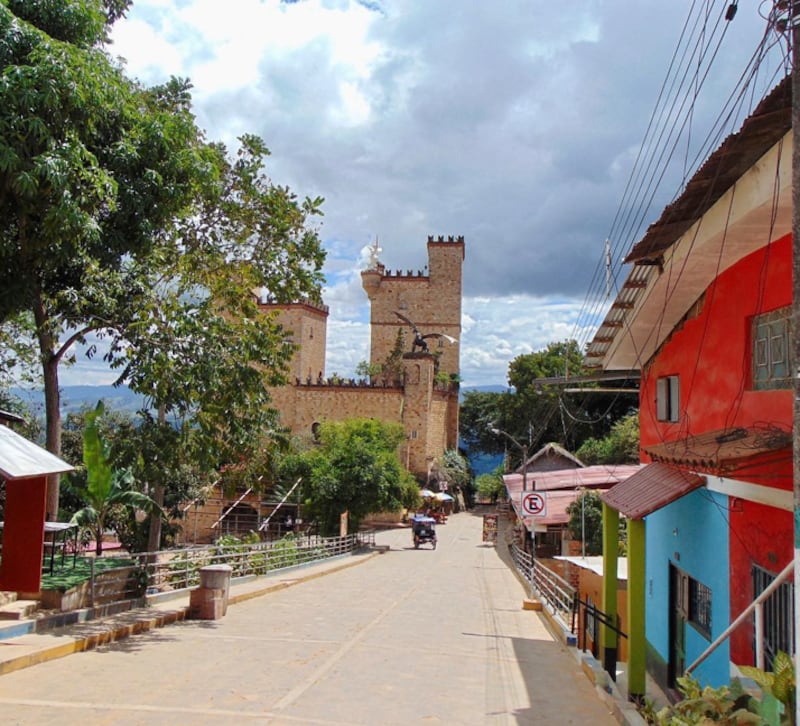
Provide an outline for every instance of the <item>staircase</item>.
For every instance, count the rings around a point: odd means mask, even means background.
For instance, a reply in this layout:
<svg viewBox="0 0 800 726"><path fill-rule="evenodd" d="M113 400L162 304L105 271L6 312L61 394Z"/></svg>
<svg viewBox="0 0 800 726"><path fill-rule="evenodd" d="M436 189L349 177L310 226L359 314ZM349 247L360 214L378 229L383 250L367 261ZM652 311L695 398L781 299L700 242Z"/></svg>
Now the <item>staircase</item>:
<svg viewBox="0 0 800 726"><path fill-rule="evenodd" d="M20 620L32 617L40 607L40 603L38 600L18 599L16 592L0 592L0 621L9 621Z"/></svg>

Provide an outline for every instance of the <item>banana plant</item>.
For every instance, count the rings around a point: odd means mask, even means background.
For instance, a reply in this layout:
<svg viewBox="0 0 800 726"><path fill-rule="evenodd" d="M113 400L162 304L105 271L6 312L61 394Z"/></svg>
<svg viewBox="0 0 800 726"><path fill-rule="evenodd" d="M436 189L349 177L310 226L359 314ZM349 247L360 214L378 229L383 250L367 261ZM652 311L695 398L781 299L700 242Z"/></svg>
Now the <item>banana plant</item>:
<svg viewBox="0 0 800 726"><path fill-rule="evenodd" d="M111 463L109 448L100 435L98 421L104 411L103 401L99 401L94 411L87 413L85 428L83 434L83 462L87 474L85 484L76 486L76 491L87 504L72 516L71 522L87 528L92 534L95 544L95 550L97 557L102 555L103 534L114 509L120 507L138 509L148 513L161 510L154 500L145 494L133 489L134 479L129 469L114 469Z"/></svg>

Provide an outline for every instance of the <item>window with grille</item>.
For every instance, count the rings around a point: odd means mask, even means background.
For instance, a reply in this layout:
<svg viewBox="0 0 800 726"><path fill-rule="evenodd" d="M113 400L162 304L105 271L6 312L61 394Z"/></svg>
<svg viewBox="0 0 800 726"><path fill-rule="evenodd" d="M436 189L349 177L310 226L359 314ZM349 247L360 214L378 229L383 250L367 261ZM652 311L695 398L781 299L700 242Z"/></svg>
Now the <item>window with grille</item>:
<svg viewBox="0 0 800 726"><path fill-rule="evenodd" d="M791 309L787 307L753 317L752 326L752 387L756 390L790 388L792 384L791 375Z"/></svg>
<svg viewBox="0 0 800 726"><path fill-rule="evenodd" d="M709 639L711 638L711 613L712 593L711 589L702 583L690 577L688 581L689 597L689 622L697 628L703 635Z"/></svg>
<svg viewBox="0 0 800 726"><path fill-rule="evenodd" d="M692 577L687 573L673 565L676 576L675 606L686 620L690 624L707 639L711 641L712 615L712 590L706 585Z"/></svg>
<svg viewBox="0 0 800 726"><path fill-rule="evenodd" d="M794 643L794 623L793 619L794 605L792 582L783 582L763 604L763 614L764 620L763 641L766 670L771 670L775 656L779 650L793 655L795 650ZM754 597L758 597L774 580L776 575L760 567L753 565L752 572Z"/></svg>

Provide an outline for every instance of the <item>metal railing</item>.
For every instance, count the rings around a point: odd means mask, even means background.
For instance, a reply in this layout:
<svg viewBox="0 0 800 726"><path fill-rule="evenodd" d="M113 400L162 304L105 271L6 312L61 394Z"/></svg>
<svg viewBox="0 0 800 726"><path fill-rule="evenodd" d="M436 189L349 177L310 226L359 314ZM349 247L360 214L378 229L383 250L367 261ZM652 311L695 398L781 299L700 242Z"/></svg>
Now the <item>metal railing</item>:
<svg viewBox="0 0 800 726"><path fill-rule="evenodd" d="M517 570L529 585L531 596L537 596L548 609L562 624L568 630L573 631L573 613L576 591L570 584L556 573L544 566L516 544L512 542L511 553L513 561Z"/></svg>
<svg viewBox="0 0 800 726"><path fill-rule="evenodd" d="M128 562L123 566L101 570L92 558L85 605L92 606L139 598L145 595L178 591L197 586L200 580L199 571L201 567L218 564L231 565L233 578L265 575L349 554L360 548L375 545L375 532L371 530L341 537L297 536L289 535L280 540L250 544L219 544L151 552L136 553L126 556Z"/></svg>
<svg viewBox="0 0 800 726"><path fill-rule="evenodd" d="M696 668L734 632L738 626L754 613L755 619L756 666L763 670L765 666L764 645L764 622L763 607L764 603L780 586L786 580L793 574L794 561L791 561L772 582L706 649L700 656L685 669L684 673L689 674Z"/></svg>

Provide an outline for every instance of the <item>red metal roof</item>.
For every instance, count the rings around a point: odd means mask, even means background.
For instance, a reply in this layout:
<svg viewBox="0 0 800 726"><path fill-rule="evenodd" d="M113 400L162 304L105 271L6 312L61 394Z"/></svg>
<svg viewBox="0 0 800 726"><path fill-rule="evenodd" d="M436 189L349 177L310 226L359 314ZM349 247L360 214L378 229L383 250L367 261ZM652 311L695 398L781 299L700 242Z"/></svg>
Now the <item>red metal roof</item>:
<svg viewBox="0 0 800 726"><path fill-rule="evenodd" d="M527 515L521 518L527 528L532 532L537 527L542 527L550 525L566 525L569 521L569 515L566 510L571 504L579 499L582 493L580 490L554 490L545 492L546 502L546 513L542 516L531 516ZM520 501L518 496L513 505L519 517ZM605 490L597 490L599 494Z"/></svg>
<svg viewBox="0 0 800 726"><path fill-rule="evenodd" d="M696 469L707 470L722 474L734 471L744 462L769 453L780 452L790 457L792 445L792 432L771 426L766 427L737 428L711 431L700 435L644 447L644 451L656 462L672 463Z"/></svg>
<svg viewBox="0 0 800 726"><path fill-rule="evenodd" d="M592 489L602 488L607 489L626 479L641 469L641 465L598 465L549 471L527 472L527 490L574 490L583 488ZM523 478L522 473L504 474L503 479L510 497L515 495L518 497L522 490Z"/></svg>
<svg viewBox="0 0 800 726"><path fill-rule="evenodd" d="M653 463L643 467L640 471L601 495L602 501L630 519L640 519L702 486L705 482L705 477L690 473L675 466L661 463Z"/></svg>

